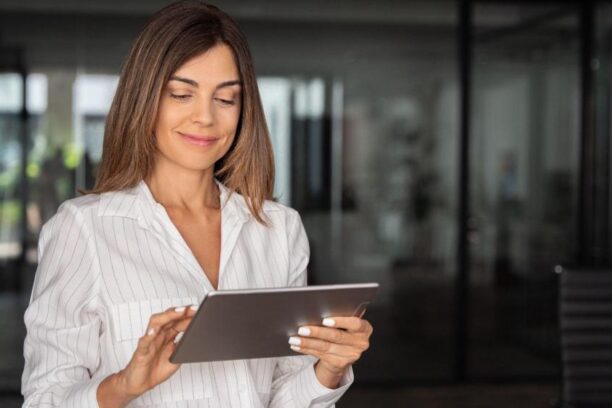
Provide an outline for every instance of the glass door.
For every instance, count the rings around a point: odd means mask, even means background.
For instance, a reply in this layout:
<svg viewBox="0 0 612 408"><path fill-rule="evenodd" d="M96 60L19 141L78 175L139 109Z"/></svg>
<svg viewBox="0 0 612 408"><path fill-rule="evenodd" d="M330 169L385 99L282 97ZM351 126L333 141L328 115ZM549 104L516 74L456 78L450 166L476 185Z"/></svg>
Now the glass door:
<svg viewBox="0 0 612 408"><path fill-rule="evenodd" d="M611 155L612 139L612 41L612 3L605 1L600 1L594 7L595 24L593 28L594 48L594 62L593 66L594 78L594 96L596 103L594 112L595 132L594 182L596 195L596 204L594 208L595 225L594 238L594 256L598 262L608 265L612 262L612 243L610 235L612 228L612 207L611 203L612 177Z"/></svg>
<svg viewBox="0 0 612 408"><path fill-rule="evenodd" d="M25 231L23 197L24 193L23 166L23 146L26 128L26 123L24 119L24 93L23 76L15 69L6 68L0 71L0 132L0 264L2 268L0 276L0 291L16 291L20 285L19 280L19 270L24 258L24 248L26 244L27 235Z"/></svg>
<svg viewBox="0 0 612 408"><path fill-rule="evenodd" d="M483 3L474 5L473 104L470 155L470 249L468 378L557 378L559 374L557 322L557 283L554 266L575 261L575 237L577 221L577 184L579 172L580 84L579 13L573 8L535 5L528 3Z"/></svg>
<svg viewBox="0 0 612 408"><path fill-rule="evenodd" d="M19 389L19 379L23 364L21 345L24 333L20 291L23 285L23 268L26 262L26 252L31 238L28 233L24 200L27 196L27 181L23 178L25 173L24 158L24 145L27 140L27 113L25 109L25 99L24 74L17 68L17 64L9 63L0 58L0 317L0 323L3 333L0 337L0 389ZM0 49L0 57L11 57L12 54Z"/></svg>

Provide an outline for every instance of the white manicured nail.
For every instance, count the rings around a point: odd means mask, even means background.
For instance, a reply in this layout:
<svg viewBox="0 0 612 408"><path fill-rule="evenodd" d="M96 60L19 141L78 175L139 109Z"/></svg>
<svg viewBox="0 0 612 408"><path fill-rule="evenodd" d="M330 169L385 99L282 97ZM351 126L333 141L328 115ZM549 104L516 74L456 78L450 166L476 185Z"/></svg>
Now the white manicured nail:
<svg viewBox="0 0 612 408"><path fill-rule="evenodd" d="M182 332L180 332L175 336L174 343L178 343L180 341L183 336L184 332L180 331Z"/></svg>
<svg viewBox="0 0 612 408"><path fill-rule="evenodd" d="M154 328L150 328L147 333L148 336L150 336L154 334L155 332Z"/></svg>
<svg viewBox="0 0 612 408"><path fill-rule="evenodd" d="M173 310L175 310L175 312L180 312L178 313L185 311L186 307L185 309L185 306L179 306L181 307L177 307Z"/></svg>
<svg viewBox="0 0 612 408"><path fill-rule="evenodd" d="M289 340L289 344L296 346L299 346L301 344L301 340L297 337L290 337Z"/></svg>
<svg viewBox="0 0 612 408"><path fill-rule="evenodd" d="M194 311L197 311L198 309L198 305L194 304L190 306L190 309Z"/></svg>
<svg viewBox="0 0 612 408"><path fill-rule="evenodd" d="M305 327L300 327L298 331L298 334L301 336L310 336L311 332L311 330L309 328Z"/></svg>
<svg viewBox="0 0 612 408"><path fill-rule="evenodd" d="M296 346L292 346L294 345L290 346L291 349L295 351L299 351L300 349L300 347Z"/></svg>
<svg viewBox="0 0 612 408"><path fill-rule="evenodd" d="M325 318L322 322L323 325L329 327L334 327L336 323L333 319L327 318Z"/></svg>

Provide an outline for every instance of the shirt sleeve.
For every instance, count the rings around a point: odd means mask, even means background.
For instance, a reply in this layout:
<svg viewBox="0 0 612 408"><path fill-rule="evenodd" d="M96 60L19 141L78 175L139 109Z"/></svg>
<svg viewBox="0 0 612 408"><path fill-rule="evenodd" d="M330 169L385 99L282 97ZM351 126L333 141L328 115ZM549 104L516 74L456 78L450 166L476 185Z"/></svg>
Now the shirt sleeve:
<svg viewBox="0 0 612 408"><path fill-rule="evenodd" d="M318 359L313 356L304 355L279 358L275 367L269 408L323 408L333 407L352 383L354 379L352 367L347 370L337 389L329 389L321 384L315 374L314 366ZM290 271L288 286L306 286L307 270L310 253L307 235L298 213L292 210L287 226Z"/></svg>
<svg viewBox="0 0 612 408"><path fill-rule="evenodd" d="M96 393L99 384L104 378L92 378L100 362L99 342L101 320L97 312L99 268L90 234L85 225L83 216L73 204L66 202L60 206L57 213L44 226L39 237L38 250L38 264L29 305L25 312L24 319L27 332L24 344L25 365L22 380L23 407L65 407L98 408Z"/></svg>

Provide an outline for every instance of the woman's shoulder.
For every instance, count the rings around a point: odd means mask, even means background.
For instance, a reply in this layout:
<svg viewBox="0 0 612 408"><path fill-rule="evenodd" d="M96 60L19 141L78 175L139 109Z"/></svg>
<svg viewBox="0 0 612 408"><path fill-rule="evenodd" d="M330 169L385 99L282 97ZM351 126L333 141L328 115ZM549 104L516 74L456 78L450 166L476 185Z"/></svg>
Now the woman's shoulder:
<svg viewBox="0 0 612 408"><path fill-rule="evenodd" d="M119 190L113 190L100 193L91 193L85 194L66 200L58 207L58 211L69 209L81 213L86 213L91 216L133 215L134 210L136 206L133 205L139 200L146 200L139 184L135 186Z"/></svg>
<svg viewBox="0 0 612 408"><path fill-rule="evenodd" d="M90 214L99 206L99 196L95 194L88 194L68 199L64 201L58 206L56 211L50 218L45 221L41 227L40 236L44 236L61 234L75 227L80 230L84 229L88 230L90 229L84 225L88 224L87 220L91 219Z"/></svg>
<svg viewBox="0 0 612 408"><path fill-rule="evenodd" d="M282 218L284 219L288 218L292 219L299 218L299 214L296 210L289 206L281 203L275 200L264 200L261 207L263 218L274 219ZM245 197L237 192L233 192L232 195L237 206L244 215L249 217L254 218L250 212L249 206Z"/></svg>
<svg viewBox="0 0 612 408"><path fill-rule="evenodd" d="M268 213L280 212L284 215L294 216L298 216L298 212L293 208L289 206L273 200L265 200L263 204L263 212Z"/></svg>
<svg viewBox="0 0 612 408"><path fill-rule="evenodd" d="M104 215L115 207L119 208L126 207L125 200L135 200L136 188L130 188L122 190L111 191L100 193L89 193L80 195L63 201L58 207L53 217L75 217L81 219L85 218L90 219L96 216Z"/></svg>
<svg viewBox="0 0 612 408"><path fill-rule="evenodd" d="M66 212L70 213L79 214L87 213L98 208L100 203L100 194L86 194L71 198L66 200L61 203L58 208L55 215L58 215Z"/></svg>

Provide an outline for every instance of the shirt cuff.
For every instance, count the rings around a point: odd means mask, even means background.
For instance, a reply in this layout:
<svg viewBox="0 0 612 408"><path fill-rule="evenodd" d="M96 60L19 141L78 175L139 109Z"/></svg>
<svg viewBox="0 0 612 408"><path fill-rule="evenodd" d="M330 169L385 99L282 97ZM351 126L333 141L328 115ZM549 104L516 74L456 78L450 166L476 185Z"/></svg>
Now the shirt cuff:
<svg viewBox="0 0 612 408"><path fill-rule="evenodd" d="M332 389L326 387L320 383L315 374L314 363L306 366L298 373L293 382L293 395L299 406L330 407L334 405L346 391L354 381L354 375L352 366L349 367L344 375L341 379L338 388Z"/></svg>

